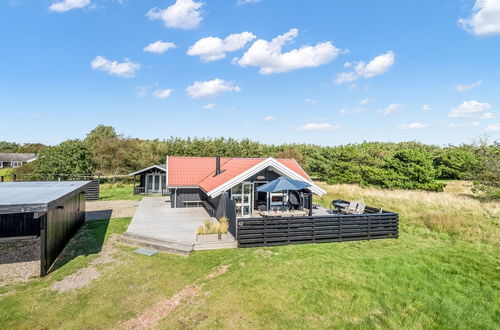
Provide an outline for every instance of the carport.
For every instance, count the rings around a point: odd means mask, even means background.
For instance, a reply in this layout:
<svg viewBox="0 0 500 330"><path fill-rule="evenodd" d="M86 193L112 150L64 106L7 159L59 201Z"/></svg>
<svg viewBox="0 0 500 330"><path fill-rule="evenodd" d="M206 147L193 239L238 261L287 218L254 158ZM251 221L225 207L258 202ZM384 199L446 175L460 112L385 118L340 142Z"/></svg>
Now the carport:
<svg viewBox="0 0 500 330"><path fill-rule="evenodd" d="M56 182L10 182L0 183L0 239L17 240L15 238L40 237L40 275L44 276L48 271L71 238L85 221L85 191L90 181L58 181Z"/></svg>

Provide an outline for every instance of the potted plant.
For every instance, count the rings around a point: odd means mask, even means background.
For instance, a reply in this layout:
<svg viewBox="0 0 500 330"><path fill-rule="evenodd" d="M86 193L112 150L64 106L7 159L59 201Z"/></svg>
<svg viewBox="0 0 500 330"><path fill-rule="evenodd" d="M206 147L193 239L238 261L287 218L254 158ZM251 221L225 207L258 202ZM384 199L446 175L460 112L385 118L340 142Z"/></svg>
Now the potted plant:
<svg viewBox="0 0 500 330"><path fill-rule="evenodd" d="M197 241L201 243L214 243L218 242L219 238L219 225L214 223L213 223L211 219L207 219L206 221L205 219L204 225L198 227L197 232Z"/></svg>
<svg viewBox="0 0 500 330"><path fill-rule="evenodd" d="M228 232L229 225L229 221L227 217L221 217L219 220L219 231L218 229L219 235L219 240L223 241L221 242L225 242L229 241L230 237L230 235Z"/></svg>

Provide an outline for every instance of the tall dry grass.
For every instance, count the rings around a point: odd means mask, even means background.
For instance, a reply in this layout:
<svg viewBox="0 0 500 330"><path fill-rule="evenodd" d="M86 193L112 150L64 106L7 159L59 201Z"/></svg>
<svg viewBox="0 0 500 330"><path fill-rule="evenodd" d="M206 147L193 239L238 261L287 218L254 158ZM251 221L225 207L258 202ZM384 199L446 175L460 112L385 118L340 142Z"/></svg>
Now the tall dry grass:
<svg viewBox="0 0 500 330"><path fill-rule="evenodd" d="M478 240L490 243L500 244L500 202L488 201L482 201L468 194L464 194L462 189L455 187L448 192L435 192L400 190L389 190L345 184L330 185L319 183L328 193L315 201L327 207L333 199L355 200L362 201L371 206L400 213L400 226L402 230L410 230L415 227L425 228L431 231L448 234L472 241Z"/></svg>

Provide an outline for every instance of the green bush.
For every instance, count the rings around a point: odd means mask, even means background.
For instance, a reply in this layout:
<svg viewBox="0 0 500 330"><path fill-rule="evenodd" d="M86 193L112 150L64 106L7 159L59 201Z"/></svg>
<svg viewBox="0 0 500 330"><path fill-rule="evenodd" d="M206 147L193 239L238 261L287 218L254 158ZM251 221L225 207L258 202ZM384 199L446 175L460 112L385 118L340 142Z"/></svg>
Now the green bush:
<svg viewBox="0 0 500 330"><path fill-rule="evenodd" d="M23 145L0 141L0 151L32 152L40 150L40 161L16 171L20 175L35 174L42 178L56 179L65 175L123 175L154 164L163 164L167 155L204 157L209 156L236 157L260 157L295 158L312 178L332 183L352 183L364 186L374 186L387 188L418 189L441 191L444 185L436 181L442 179L459 179L476 181L476 190L495 196L495 189L499 189L498 157L495 153L499 149L498 143L491 145L487 144L440 147L414 142L391 143L367 142L337 146L325 146L302 144L269 145L245 139L239 140L228 138L171 138L164 140L143 140L123 137L110 126L99 125L87 135L84 141L71 140L54 147L45 147L39 144L29 144Z"/></svg>
<svg viewBox="0 0 500 330"><path fill-rule="evenodd" d="M44 149L40 154L38 160L34 163L32 175L35 179L46 180L70 179L73 177L87 176L92 174L91 154L89 149L85 143L79 140L68 140L56 146Z"/></svg>

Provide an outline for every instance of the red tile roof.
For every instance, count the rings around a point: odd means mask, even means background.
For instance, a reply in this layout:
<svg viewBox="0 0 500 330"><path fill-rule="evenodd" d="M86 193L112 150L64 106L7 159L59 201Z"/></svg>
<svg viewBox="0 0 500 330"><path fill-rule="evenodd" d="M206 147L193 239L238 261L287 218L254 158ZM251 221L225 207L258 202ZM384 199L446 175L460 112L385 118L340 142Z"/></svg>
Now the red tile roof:
<svg viewBox="0 0 500 330"><path fill-rule="evenodd" d="M265 158L221 158L221 167L222 173L214 177L215 171L216 157L190 157L168 156L168 186L173 187L199 187L206 192L210 191L255 166L265 160ZM310 178L294 159L275 159L282 164L306 179L312 182Z"/></svg>

